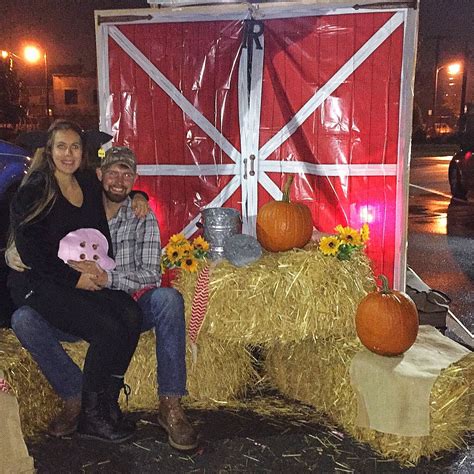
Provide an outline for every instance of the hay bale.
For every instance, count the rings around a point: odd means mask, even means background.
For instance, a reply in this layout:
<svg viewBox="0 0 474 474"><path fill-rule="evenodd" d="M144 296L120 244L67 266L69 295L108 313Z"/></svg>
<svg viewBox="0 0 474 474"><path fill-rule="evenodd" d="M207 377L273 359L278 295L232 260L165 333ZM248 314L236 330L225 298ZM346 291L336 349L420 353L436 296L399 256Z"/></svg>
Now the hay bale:
<svg viewBox="0 0 474 474"><path fill-rule="evenodd" d="M375 286L369 260L363 252L355 252L350 260L344 261L322 255L315 244L309 244L304 250L299 249L278 253L267 253L257 262L242 268L236 267L228 262L219 263L211 273L209 303L202 332L224 341L254 345L278 342L286 343L301 340L311 337L328 337L355 336L354 314L359 301ZM173 285L185 296L186 316L189 321L197 275L182 271Z"/></svg>
<svg viewBox="0 0 474 474"><path fill-rule="evenodd" d="M430 435L423 437L409 437L383 433L370 429L360 428L355 425L357 410L357 399L350 383L349 369L352 358L362 347L357 339L343 341L339 340L314 341L309 340L296 344L287 345L279 344L268 350L265 366L270 382L284 394L289 397L311 405L319 411L324 412L353 437L360 441L367 443L384 457L396 459L403 465L412 466L418 462L421 457L430 457L441 451L457 449L464 445L463 436L468 430L473 428L472 409L472 401L474 393L474 354L470 354L441 372L432 388L430 402L431 420ZM301 367L309 368L302 372Z"/></svg>
<svg viewBox="0 0 474 474"><path fill-rule="evenodd" d="M40 372L27 351L22 348L19 342L12 332L4 329L0 329L0 368L4 373L18 400L21 423L24 436L29 437L36 433L45 430L49 422L59 407L59 400L44 377Z"/></svg>
<svg viewBox="0 0 474 474"><path fill-rule="evenodd" d="M186 397L186 403L197 402L204 407L231 400L244 396L249 385L256 377L252 362L252 357L244 346L217 341L203 334L199 340L199 349L196 363L193 363L189 345L186 352L188 397ZM132 395L129 401L129 409L148 409L157 407L156 359L154 355L155 351L155 337L152 331L142 336L126 375L127 382L132 388Z"/></svg>
<svg viewBox="0 0 474 474"><path fill-rule="evenodd" d="M219 341L203 335L200 339L199 349L196 365L191 361L191 350L187 350L188 386L189 396L185 398L185 403L190 404L196 402L202 407L211 407L223 402L235 399L245 394L248 386L257 377L253 367L252 356L243 346ZM0 368L14 390L19 402L22 425L25 436L30 436L46 430L48 423L61 407L61 402L48 383L27 351L23 349L13 333L7 330L0 330ZM127 373L126 380L132 388L132 395L129 399L128 407L122 404L128 410L157 408L155 340L154 333L150 331L142 336ZM64 347L75 362L81 367L88 345L84 342L77 343L65 343Z"/></svg>

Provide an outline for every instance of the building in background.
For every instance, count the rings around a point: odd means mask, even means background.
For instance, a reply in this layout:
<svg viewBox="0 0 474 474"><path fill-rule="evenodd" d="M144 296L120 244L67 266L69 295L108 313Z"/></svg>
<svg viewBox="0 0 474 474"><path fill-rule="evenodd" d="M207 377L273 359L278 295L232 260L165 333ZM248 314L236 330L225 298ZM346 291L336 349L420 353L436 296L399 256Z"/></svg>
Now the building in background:
<svg viewBox="0 0 474 474"><path fill-rule="evenodd" d="M53 67L48 78L49 82L47 88L44 79L31 72L27 75L23 74L25 78L22 91L22 102L25 107L30 128L46 128L51 121L57 118L66 118L73 119L86 128L98 127L97 90L97 81L95 72L84 72L82 63L71 65L60 65ZM49 117L46 116L46 97L47 89L49 94Z"/></svg>
<svg viewBox="0 0 474 474"><path fill-rule="evenodd" d="M54 118L67 118L77 121L83 128L98 128L97 84L97 79L95 74L83 74L79 75L73 74L53 74L52 79Z"/></svg>

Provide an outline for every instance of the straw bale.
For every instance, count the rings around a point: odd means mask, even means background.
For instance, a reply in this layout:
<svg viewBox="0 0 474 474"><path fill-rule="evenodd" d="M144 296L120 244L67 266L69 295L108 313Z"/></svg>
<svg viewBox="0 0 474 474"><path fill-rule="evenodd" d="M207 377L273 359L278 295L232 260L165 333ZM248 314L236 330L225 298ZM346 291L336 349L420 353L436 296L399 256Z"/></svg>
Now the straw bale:
<svg viewBox="0 0 474 474"><path fill-rule="evenodd" d="M187 385L189 396L185 398L186 403L198 402L201 407L211 407L245 395L247 388L257 377L253 367L253 358L244 346L215 340L211 337L202 336L200 343L198 355L195 365L191 359L191 352L188 348L186 357L188 374ZM61 407L61 403L29 354L20 344L12 332L7 330L0 330L0 368L14 390L18 399L24 436L30 436L45 430L49 422ZM121 403L126 410L157 409L155 339L154 333L150 331L142 336L126 376L126 381L132 388L132 395L127 406ZM84 342L64 343L65 349L76 363L81 367L88 345Z"/></svg>
<svg viewBox="0 0 474 474"><path fill-rule="evenodd" d="M244 346L216 341L211 337L203 336L200 342L196 363L192 361L191 351L188 345L186 354L188 395L186 402L198 401L202 407L214 405L219 402L231 400L244 396L249 385L257 376L253 368L252 357ZM132 395L129 400L129 409L149 409L157 406L156 359L154 355L155 351L155 337L152 331L142 336L126 375L127 382L132 388Z"/></svg>
<svg viewBox="0 0 474 474"><path fill-rule="evenodd" d="M409 437L382 433L374 430L360 428L355 425L357 410L356 395L351 386L349 372L350 362L361 346L358 340L346 340L306 341L296 344L286 345L278 344L268 350L265 366L270 382L284 394L289 397L308 404L325 413L357 440L367 443L384 457L396 459L402 464L408 466L416 464L423 457L430 457L439 452L459 448L464 445L463 436L467 431L473 428L472 407L474 392L474 354L470 354L441 372L433 386L430 399L431 422L430 435L423 437Z"/></svg>
<svg viewBox="0 0 474 474"><path fill-rule="evenodd" d="M44 377L39 371L26 350L22 349L21 345L11 331L0 329L0 367L17 397L23 434L28 437L37 432L45 430L49 421L55 412L58 405L58 398Z"/></svg>
<svg viewBox="0 0 474 474"><path fill-rule="evenodd" d="M375 286L369 260L363 252L356 252L350 260L344 261L323 255L313 243L304 248L278 253L265 253L261 259L241 269L225 261L219 263L211 274L209 288L210 292L208 308L202 331L216 339L253 345L273 343L277 341L285 343L302 340L311 337L325 338L355 335L354 315L359 301ZM189 321L197 276L183 271L173 284L185 297L187 319Z"/></svg>

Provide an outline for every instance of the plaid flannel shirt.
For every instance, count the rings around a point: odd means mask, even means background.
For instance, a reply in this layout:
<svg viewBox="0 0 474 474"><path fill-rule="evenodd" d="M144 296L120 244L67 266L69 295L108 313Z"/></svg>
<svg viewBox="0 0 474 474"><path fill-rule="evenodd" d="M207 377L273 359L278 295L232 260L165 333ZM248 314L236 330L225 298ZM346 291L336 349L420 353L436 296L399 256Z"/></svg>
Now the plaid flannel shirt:
<svg viewBox="0 0 474 474"><path fill-rule="evenodd" d="M161 253L161 246L159 228L155 215L150 211L145 218L141 219L136 217L131 207L131 199L127 198L126 202L119 210L116 216L109 220L109 226L115 258L116 266L115 270L107 271L108 279L107 288L123 290L131 295L138 290L148 286L160 286L161 280L161 267L160 263Z"/></svg>

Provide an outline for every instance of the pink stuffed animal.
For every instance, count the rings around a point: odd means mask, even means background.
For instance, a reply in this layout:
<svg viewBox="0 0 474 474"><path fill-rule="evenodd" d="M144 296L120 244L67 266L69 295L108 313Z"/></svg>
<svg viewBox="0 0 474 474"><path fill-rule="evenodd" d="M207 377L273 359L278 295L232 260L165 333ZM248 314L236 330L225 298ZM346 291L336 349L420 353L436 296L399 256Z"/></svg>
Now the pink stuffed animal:
<svg viewBox="0 0 474 474"><path fill-rule="evenodd" d="M104 270L111 270L115 268L116 264L114 260L110 258L107 254L109 246L106 237L98 230L91 228L83 228L71 232L61 239L59 244L58 257L66 263L70 260L79 261L89 260L94 261Z"/></svg>

